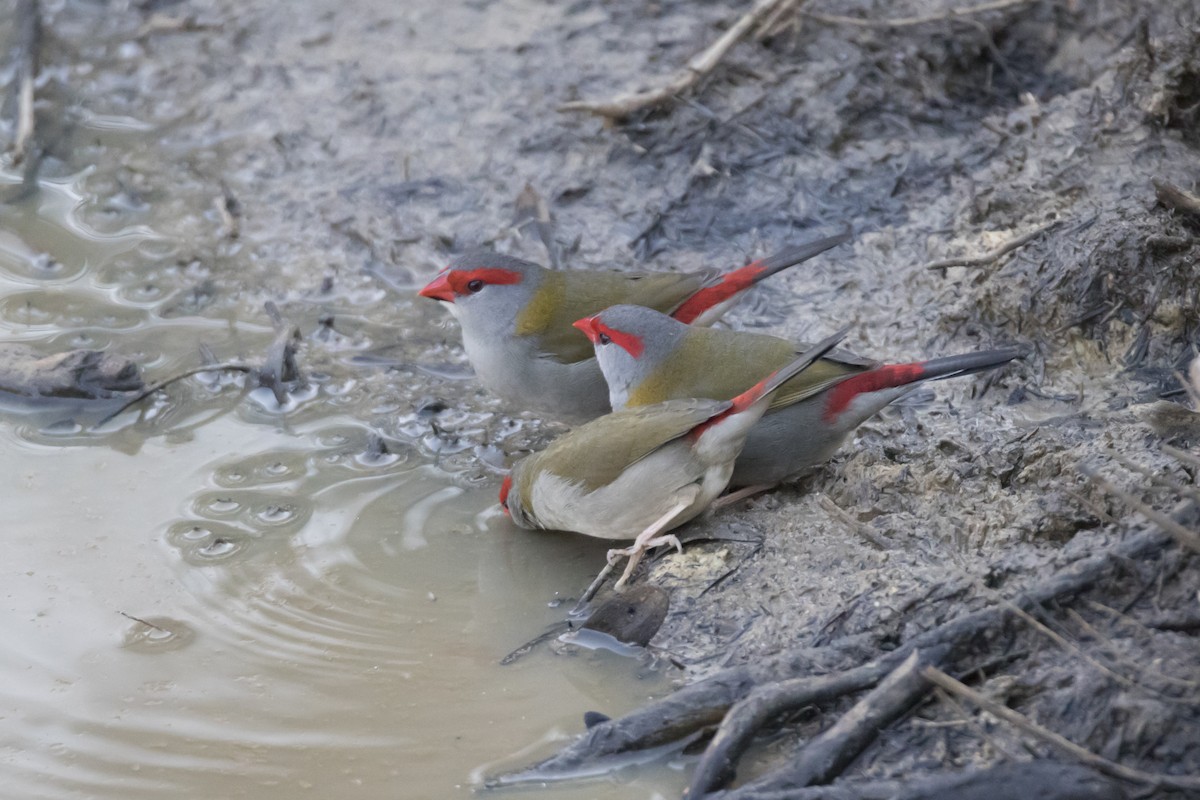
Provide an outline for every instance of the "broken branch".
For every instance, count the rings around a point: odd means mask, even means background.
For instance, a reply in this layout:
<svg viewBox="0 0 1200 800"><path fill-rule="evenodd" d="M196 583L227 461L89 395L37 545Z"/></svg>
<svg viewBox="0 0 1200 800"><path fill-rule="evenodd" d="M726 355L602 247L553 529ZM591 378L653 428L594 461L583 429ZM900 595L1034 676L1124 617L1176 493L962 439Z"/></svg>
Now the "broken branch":
<svg viewBox="0 0 1200 800"><path fill-rule="evenodd" d="M749 32L764 22L785 0L759 0L754 7L740 18L719 38L658 87L625 93L603 101L573 101L562 104L558 110L565 112L581 111L613 119L620 119L640 110L662 104L689 88L711 72L721 61L729 50Z"/></svg>
<svg viewBox="0 0 1200 800"><path fill-rule="evenodd" d="M1157 201L1165 206L1200 218L1200 197L1165 179L1156 178L1152 181L1155 188Z"/></svg>
<svg viewBox="0 0 1200 800"><path fill-rule="evenodd" d="M782 793L811 785L828 783L842 773L878 735L880 731L904 714L926 694L931 687L922 675L923 666L941 664L951 651L949 644L925 650L915 650L873 690L860 700L833 725L806 745L792 762L782 769L725 794L728 800L753 797L761 793L777 792ZM692 786L685 798L703 797L703 790L694 777Z"/></svg>
<svg viewBox="0 0 1200 800"><path fill-rule="evenodd" d="M1129 781L1159 787L1166 787L1187 791L1200 790L1200 777L1167 775L1159 773L1151 773L1116 763L1095 754L1060 735L1033 722L1020 713L973 690L935 667L927 667L922 672L924 678L952 694L963 698L989 713L1006 721L1069 756L1103 773Z"/></svg>
<svg viewBox="0 0 1200 800"><path fill-rule="evenodd" d="M940 13L911 17L877 20L855 17L823 14L815 12L802 12L803 16L814 21L834 25L847 25L868 28L899 28L915 26L933 22L937 22L1029 4L1036 0L995 0L975 6L952 8Z"/></svg>
<svg viewBox="0 0 1200 800"><path fill-rule="evenodd" d="M1053 220L1008 241L996 248L980 256L972 257L961 256L943 259L928 263L922 268L927 270L938 269L944 269L957 266L968 267L976 267L989 265L1010 252L1028 243L1050 229L1060 224L1063 220Z"/></svg>
<svg viewBox="0 0 1200 800"><path fill-rule="evenodd" d="M1173 518L1150 507L1130 493L1118 487L1089 468L1081 467L1080 471L1102 490L1116 497L1173 536L1182 545L1200 553L1200 535L1182 525Z"/></svg>
<svg viewBox="0 0 1200 800"><path fill-rule="evenodd" d="M550 757L531 768L490 779L489 785L509 785L571 775L598 768L598 762L620 755L666 746L720 722L730 707L764 684L792 679L801 680L813 671L814 653L831 651L827 648L793 650L769 659L720 671L706 679L684 687L621 718L603 721ZM994 604L951 620L915 636L886 655L852 668L813 679L839 683L852 692L875 685L914 651L941 645L961 646L986 633L993 633L1011 614L1010 606ZM1170 539L1155 525L1149 525L1103 551L1080 559L1016 595L1014 605L1027 609L1080 592L1127 561L1160 549ZM1174 517L1192 516L1196 505L1185 500L1175 509Z"/></svg>
<svg viewBox="0 0 1200 800"><path fill-rule="evenodd" d="M36 81L39 68L39 56L42 33L39 0L19 0L16 10L16 26L17 33L14 83L17 101L16 129L11 150L14 163L19 163L24 157L33 138L35 129L34 98Z"/></svg>

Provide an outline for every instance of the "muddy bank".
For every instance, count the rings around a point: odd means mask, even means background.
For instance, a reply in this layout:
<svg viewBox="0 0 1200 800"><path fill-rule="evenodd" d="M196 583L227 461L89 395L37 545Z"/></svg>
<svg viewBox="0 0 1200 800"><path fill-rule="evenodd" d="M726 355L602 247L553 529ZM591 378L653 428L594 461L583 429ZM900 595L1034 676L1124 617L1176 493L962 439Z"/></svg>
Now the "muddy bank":
<svg viewBox="0 0 1200 800"><path fill-rule="evenodd" d="M845 222L858 232L852 248L782 277L728 317L729 324L810 340L852 322L847 346L876 359L917 358L1017 341L1033 345L1037 356L995 375L941 384L865 424L854 444L812 477L698 524L743 540L698 544L658 562L646 579L671 591L671 610L654 644L694 678L794 646L856 641L880 650L1038 579L1071 556L1109 543L1132 521L1128 507L1086 480L1078 466L1091 465L1159 508L1171 508L1179 494L1114 461L1114 454L1178 484L1195 484L1195 468L1159 450L1163 442L1194 451L1200 429L1180 401L1172 374L1192 356L1197 334L1196 220L1156 200L1156 177L1193 189L1200 174L1196 11L1190 3L1023 4L966 19L870 28L801 13L738 48L686 98L613 124L555 110L564 101L610 95L671 72L741 13L725 3L558 4L514 0L460 5L316 2L305 17L270 3L196 2L150 8L69 4L48 9L47 104L66 111L44 126L49 178L86 164L95 133L80 134L76 115L145 124L147 140L179 157L167 168L133 150L92 163L91 189L117 208L133 207L170 240L159 265L124 288L156 316L263 322L262 304L271 299L302 328L306 367L356 384L351 410L383 435L461 472L464 485L493 484L506 463L556 432L487 397L468 377L453 323L411 293L453 254L480 243L542 261L542 243L513 231L514 200L528 182L548 201L562 258L571 269L597 264L663 269L739 263ZM1194 614L1195 558L1173 549L1094 589L1089 604L1047 613L1049 623L1117 667L1155 662L1168 688L1122 684L1025 627L995 647L1018 656L992 673L1008 703L1105 756L1152 770L1200 772L1199 737L1188 667L1198 656L1194 631L1153 627L1158 614ZM854 769L871 778L892 778L917 765L986 762L1020 751L1015 739L904 721ZM879 10L857 3L822 6L819 13L879 20L934 14L943 7L917 1ZM1044 233L992 263L928 269L930 262L985 253L1043 225ZM834 717L815 713L769 747L778 755ZM103 270L119 286L129 265L117 258ZM217 205L236 198L236 236ZM933 722L954 718L945 703L922 711Z"/></svg>

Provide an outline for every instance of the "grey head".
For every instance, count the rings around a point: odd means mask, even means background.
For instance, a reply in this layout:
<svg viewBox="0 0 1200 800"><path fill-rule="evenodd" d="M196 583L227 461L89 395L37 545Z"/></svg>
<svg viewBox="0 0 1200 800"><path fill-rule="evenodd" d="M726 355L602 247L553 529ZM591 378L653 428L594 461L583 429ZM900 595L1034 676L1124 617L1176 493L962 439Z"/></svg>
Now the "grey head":
<svg viewBox="0 0 1200 800"><path fill-rule="evenodd" d="M514 322L527 306L547 271L534 263L484 250L476 250L454 259L444 270L419 292L420 296L442 301L464 326L475 329L480 334L499 335L511 332Z"/></svg>
<svg viewBox="0 0 1200 800"><path fill-rule="evenodd" d="M691 327L653 309L632 305L616 305L577 323L593 343L597 359L609 387L610 401L615 410L626 406L632 393L645 382L653 377L678 351Z"/></svg>

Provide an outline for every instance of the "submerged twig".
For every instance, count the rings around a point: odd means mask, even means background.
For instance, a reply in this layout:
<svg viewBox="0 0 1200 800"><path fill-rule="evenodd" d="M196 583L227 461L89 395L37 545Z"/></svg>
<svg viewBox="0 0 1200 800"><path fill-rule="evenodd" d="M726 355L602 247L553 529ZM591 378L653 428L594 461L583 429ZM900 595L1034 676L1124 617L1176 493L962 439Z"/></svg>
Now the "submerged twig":
<svg viewBox="0 0 1200 800"><path fill-rule="evenodd" d="M613 119L620 119L640 110L660 105L689 88L711 72L721 61L729 50L746 35L764 22L781 5L788 0L758 0L754 7L737 20L726 32L703 51L688 61L684 68L678 71L657 87L621 94L604 101L571 101L558 106L560 111L581 111Z"/></svg>
<svg viewBox="0 0 1200 800"><path fill-rule="evenodd" d="M139 617L131 615L123 611L117 611L121 616L141 624L149 628L165 633L171 634L173 632Z"/></svg>
<svg viewBox="0 0 1200 800"><path fill-rule="evenodd" d="M941 259L925 264L923 270L944 269L957 266L968 267L976 267L989 265L1010 252L1028 243L1045 232L1061 224L1063 220L1057 219L1037 227L1022 235L1009 240L998 247L980 256L970 257L964 256Z"/></svg>
<svg viewBox="0 0 1200 800"><path fill-rule="evenodd" d="M254 373L257 368L251 365L235 362L225 362L227 363L209 364L193 368L156 382L148 386L138 394L130 399L114 411L99 421L96 425L102 425L118 416L133 406L169 385L192 376L207 372L220 371L236 371L246 373Z"/></svg>

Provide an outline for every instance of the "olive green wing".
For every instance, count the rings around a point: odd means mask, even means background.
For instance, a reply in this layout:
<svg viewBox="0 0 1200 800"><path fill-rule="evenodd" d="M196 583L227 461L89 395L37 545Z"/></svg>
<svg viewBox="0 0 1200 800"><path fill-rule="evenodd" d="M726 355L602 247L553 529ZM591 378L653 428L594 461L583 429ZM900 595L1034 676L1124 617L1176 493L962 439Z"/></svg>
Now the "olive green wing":
<svg viewBox="0 0 1200 800"><path fill-rule="evenodd" d="M591 491L612 483L627 469L662 446L684 435L713 416L730 407L730 403L721 401L689 399L624 410L595 419L559 437L546 449L530 457L529 476L542 471L565 477Z"/></svg>
<svg viewBox="0 0 1200 800"><path fill-rule="evenodd" d="M574 363L594 357L593 346L584 334L572 326L575 321L596 314L613 305L628 303L645 306L667 313L700 288L708 273L620 273L608 271L586 272L559 272L547 272L534 298L517 320L516 331L517 336L537 335L545 357L565 363Z"/></svg>
<svg viewBox="0 0 1200 800"><path fill-rule="evenodd" d="M644 406L673 399L698 397L727 400L737 396L804 353L807 348L773 336L693 327L686 334L668 361L655 370L655 374L629 391L628 407ZM876 363L843 351L835 350L784 384L772 394L770 408L780 408L800 401L816 394L848 376L869 368Z"/></svg>

